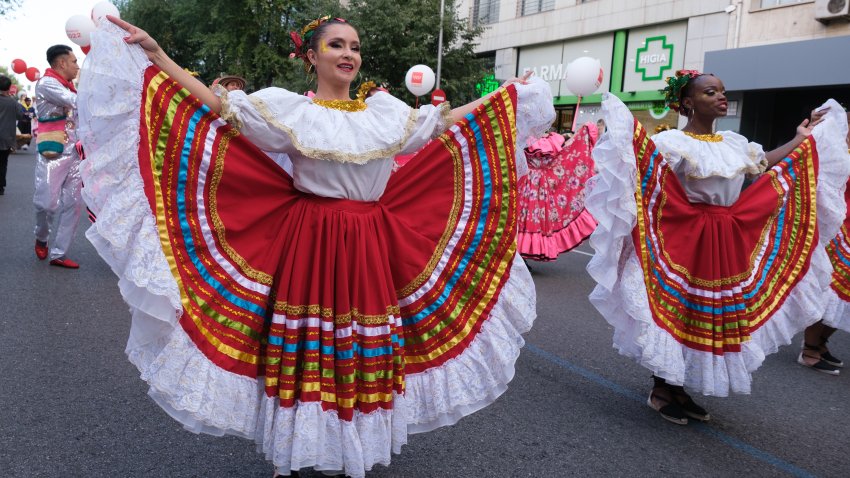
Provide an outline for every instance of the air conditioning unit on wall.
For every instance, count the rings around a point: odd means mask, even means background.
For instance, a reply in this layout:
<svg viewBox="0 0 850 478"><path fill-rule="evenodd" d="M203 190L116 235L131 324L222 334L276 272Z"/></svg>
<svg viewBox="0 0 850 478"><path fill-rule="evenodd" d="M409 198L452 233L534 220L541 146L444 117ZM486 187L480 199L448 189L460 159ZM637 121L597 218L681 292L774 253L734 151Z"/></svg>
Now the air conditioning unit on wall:
<svg viewBox="0 0 850 478"><path fill-rule="evenodd" d="M828 23L837 20L850 20L850 0L816 0L815 9L815 19L823 23Z"/></svg>

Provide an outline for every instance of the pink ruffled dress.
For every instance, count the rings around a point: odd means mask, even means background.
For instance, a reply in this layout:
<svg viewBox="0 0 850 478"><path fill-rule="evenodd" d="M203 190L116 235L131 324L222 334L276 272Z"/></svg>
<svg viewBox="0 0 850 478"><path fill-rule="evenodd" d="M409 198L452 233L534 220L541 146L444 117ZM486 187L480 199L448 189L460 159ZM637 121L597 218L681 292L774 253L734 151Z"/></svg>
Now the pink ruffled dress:
<svg viewBox="0 0 850 478"><path fill-rule="evenodd" d="M519 224L517 241L519 253L526 259L541 261L554 261L560 254L575 248L591 235L596 227L596 221L585 208L585 184L593 175L594 165L591 152L599 134L594 123L586 123L568 142L559 134L552 132L527 147L525 151L529 169L528 175L521 179L519 185Z"/></svg>

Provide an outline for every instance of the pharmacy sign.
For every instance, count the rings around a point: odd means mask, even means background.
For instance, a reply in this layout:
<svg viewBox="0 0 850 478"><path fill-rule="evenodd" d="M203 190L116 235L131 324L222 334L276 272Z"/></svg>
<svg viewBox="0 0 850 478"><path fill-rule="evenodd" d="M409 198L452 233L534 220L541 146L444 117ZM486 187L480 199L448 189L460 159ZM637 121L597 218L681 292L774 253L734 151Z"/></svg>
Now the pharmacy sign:
<svg viewBox="0 0 850 478"><path fill-rule="evenodd" d="M635 61L635 72L641 75L643 81L663 80L665 72L672 69L674 50L674 44L668 44L667 35L660 35L647 38L643 47L637 49L637 61Z"/></svg>

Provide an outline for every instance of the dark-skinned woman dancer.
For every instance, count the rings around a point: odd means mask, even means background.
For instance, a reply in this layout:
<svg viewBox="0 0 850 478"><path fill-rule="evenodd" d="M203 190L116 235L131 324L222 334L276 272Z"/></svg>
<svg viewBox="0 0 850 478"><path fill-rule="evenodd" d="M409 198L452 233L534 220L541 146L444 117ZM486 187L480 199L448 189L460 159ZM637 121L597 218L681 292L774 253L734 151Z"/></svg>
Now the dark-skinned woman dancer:
<svg viewBox="0 0 850 478"><path fill-rule="evenodd" d="M821 318L824 310L823 296L829 285L831 267L824 248L844 219L844 186L850 174L850 164L841 153L848 125L842 109L832 100L799 125L795 138L769 153L732 131L714 132L714 120L726 115L727 101L721 79L693 71L681 71L668 80L667 103L689 120L682 130L668 130L651 137L618 99L610 95L602 102L608 132L593 150L599 174L593 181L585 204L599 224L590 241L596 252L587 269L598 283L589 299L614 328L614 346L622 353L652 371L654 383L646 403L668 421L686 425L689 419L707 421L711 415L691 398L684 388L712 397L751 392L751 375L769 354L791 341L794 335Z"/></svg>

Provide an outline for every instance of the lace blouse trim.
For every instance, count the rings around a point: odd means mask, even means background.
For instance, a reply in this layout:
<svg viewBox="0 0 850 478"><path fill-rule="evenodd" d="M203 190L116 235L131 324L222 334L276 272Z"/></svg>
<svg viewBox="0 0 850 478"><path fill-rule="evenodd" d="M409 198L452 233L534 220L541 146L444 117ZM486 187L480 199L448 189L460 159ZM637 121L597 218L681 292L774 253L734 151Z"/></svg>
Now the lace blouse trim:
<svg viewBox="0 0 850 478"><path fill-rule="evenodd" d="M345 163L364 164L372 160L389 158L395 156L401 151L411 135L419 117L419 110L411 108L401 140L392 146L386 148L369 151L359 154L355 154L342 151L330 150L309 147L301 143L292 129L281 122L272 114L265 102L258 98L249 95L248 98L262 117L271 125L288 136L294 148L306 157L318 159L329 160Z"/></svg>

